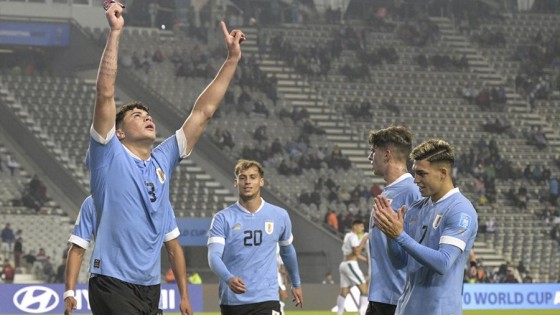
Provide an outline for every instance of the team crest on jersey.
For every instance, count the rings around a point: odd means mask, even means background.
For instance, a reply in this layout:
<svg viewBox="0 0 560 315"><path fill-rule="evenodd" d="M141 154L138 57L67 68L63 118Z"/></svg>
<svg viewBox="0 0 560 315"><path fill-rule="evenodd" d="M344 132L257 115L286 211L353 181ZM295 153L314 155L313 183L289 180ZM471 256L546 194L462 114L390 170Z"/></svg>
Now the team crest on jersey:
<svg viewBox="0 0 560 315"><path fill-rule="evenodd" d="M161 168L157 168L156 170L157 176L161 184L164 184L166 179L166 178L165 174Z"/></svg>
<svg viewBox="0 0 560 315"><path fill-rule="evenodd" d="M443 216L441 214L437 214L435 218L432 225L434 229L437 229L439 226L442 220Z"/></svg>
<svg viewBox="0 0 560 315"><path fill-rule="evenodd" d="M274 227L274 222L270 221L266 221L265 224L265 232L270 235L271 234L273 233Z"/></svg>
<svg viewBox="0 0 560 315"><path fill-rule="evenodd" d="M459 222L459 228L463 231L467 230L469 228L471 220L471 217L468 215L464 213L461 213L460 219Z"/></svg>

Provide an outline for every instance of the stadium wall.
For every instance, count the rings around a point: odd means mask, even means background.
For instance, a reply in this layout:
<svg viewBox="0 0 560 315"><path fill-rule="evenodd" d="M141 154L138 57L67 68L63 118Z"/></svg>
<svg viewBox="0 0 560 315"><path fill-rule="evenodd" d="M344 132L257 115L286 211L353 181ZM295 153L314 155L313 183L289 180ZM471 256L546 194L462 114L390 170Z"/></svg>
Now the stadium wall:
<svg viewBox="0 0 560 315"><path fill-rule="evenodd" d="M560 310L560 284L466 284L464 288L464 310L546 310ZM64 284L0 284L0 291L2 295L0 302L0 314L63 314L63 306L62 295L64 291ZM304 284L304 310L331 310L336 304L336 299L339 292L339 285ZM189 290L193 311L197 313L202 312L219 312L218 287L215 283L203 285L190 285ZM176 286L172 284L166 284L162 286L160 305L164 313L177 312L179 298ZM78 303L78 307L74 314L90 314L87 284L79 284L75 290ZM359 301L359 295L353 298L349 295L346 306L348 311L352 310L356 304L353 300ZM286 306L287 311L296 309L289 301Z"/></svg>

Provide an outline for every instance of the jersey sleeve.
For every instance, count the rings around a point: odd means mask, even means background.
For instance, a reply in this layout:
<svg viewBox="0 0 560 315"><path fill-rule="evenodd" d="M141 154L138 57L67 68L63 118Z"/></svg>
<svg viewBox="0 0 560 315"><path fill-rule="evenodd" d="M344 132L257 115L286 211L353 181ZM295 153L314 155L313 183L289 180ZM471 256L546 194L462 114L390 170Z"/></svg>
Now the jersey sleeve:
<svg viewBox="0 0 560 315"><path fill-rule="evenodd" d="M282 246L287 246L291 244L292 244L293 240L292 230L292 226L290 218L287 212L288 211L283 210L284 218L283 217L284 223L284 228L280 236L279 241L279 245Z"/></svg>
<svg viewBox="0 0 560 315"><path fill-rule="evenodd" d="M225 241L226 237L225 233L226 227L225 217L224 217L223 213L218 213L213 218L211 223L207 245L214 244L212 243L217 243L225 245Z"/></svg>
<svg viewBox="0 0 560 315"><path fill-rule="evenodd" d="M349 238L349 241L352 248L356 248L356 247L360 246L361 241L355 233L352 233Z"/></svg>
<svg viewBox="0 0 560 315"><path fill-rule="evenodd" d="M459 248L461 251L465 251L468 240L477 229L477 218L475 210L471 206L462 202L457 204L446 218L445 223L444 230L440 239L440 244L445 244L452 245Z"/></svg>
<svg viewBox="0 0 560 315"><path fill-rule="evenodd" d="M186 136L183 130L182 129L178 129L175 134L176 136L177 143L179 150L179 154L181 159L184 159L190 156L191 152L186 152L187 148L187 141Z"/></svg>
<svg viewBox="0 0 560 315"><path fill-rule="evenodd" d="M122 154L124 150L118 150L118 147L121 146L120 142L116 136L114 136L115 131L114 128L109 132L106 139L104 139L94 130L92 125L90 133L91 137L89 147L86 154L85 161L86 165L90 171L97 170L101 168L106 167L112 161L112 157L117 154Z"/></svg>
<svg viewBox="0 0 560 315"><path fill-rule="evenodd" d="M167 242L176 238L180 236L180 232L178 228L175 216L173 209L170 208L170 212L169 217L165 231L164 242Z"/></svg>
<svg viewBox="0 0 560 315"><path fill-rule="evenodd" d="M91 241L94 237L94 233L96 224L95 206L94 208L93 198L89 195L84 201L80 209L80 211L75 223L73 231L70 237L69 242L77 245L85 249L88 248Z"/></svg>

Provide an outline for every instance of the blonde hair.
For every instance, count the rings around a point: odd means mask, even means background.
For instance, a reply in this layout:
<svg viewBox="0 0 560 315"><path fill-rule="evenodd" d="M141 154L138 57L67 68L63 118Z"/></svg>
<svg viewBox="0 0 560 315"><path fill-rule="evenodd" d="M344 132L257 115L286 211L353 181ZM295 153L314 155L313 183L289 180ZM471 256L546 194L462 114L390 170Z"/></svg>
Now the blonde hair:
<svg viewBox="0 0 560 315"><path fill-rule="evenodd" d="M235 167L235 171L234 173L236 178L238 176L240 172L248 169L252 167L257 167L260 176L264 178L264 170L262 166L258 161L253 160L239 159Z"/></svg>

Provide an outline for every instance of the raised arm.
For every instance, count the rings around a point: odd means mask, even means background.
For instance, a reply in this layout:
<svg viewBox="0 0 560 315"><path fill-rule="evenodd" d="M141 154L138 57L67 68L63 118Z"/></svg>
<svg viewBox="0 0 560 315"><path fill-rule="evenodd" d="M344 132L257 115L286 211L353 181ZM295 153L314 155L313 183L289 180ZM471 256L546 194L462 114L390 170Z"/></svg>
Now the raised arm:
<svg viewBox="0 0 560 315"><path fill-rule="evenodd" d="M110 31L98 70L96 86L96 97L93 118L93 128L99 135L105 138L114 125L115 121L116 111L114 98L115 94L115 84L117 72L119 39L124 23L122 13L124 5L117 2L110 5L106 12L106 17L110 27Z"/></svg>
<svg viewBox="0 0 560 315"><path fill-rule="evenodd" d="M182 129L185 134L187 141L187 153L190 153L206 127L207 123L212 117L222 100L226 92L233 77L239 61L241 57L240 43L245 39L245 35L239 30L234 30L229 33L224 22L220 23L228 50L228 56L224 63L213 80L199 96L194 105L192 111L184 123Z"/></svg>

